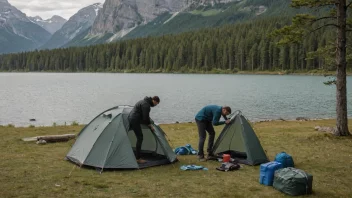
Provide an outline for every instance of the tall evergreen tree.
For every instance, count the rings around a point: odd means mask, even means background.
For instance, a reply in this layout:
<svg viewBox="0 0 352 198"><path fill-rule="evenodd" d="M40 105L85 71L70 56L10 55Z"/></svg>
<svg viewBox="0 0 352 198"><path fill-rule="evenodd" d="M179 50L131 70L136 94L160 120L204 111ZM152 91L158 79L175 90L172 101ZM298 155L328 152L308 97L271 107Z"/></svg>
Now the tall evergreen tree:
<svg viewBox="0 0 352 198"><path fill-rule="evenodd" d="M326 27L332 27L336 28L336 53L335 51L336 57L335 59L336 63L336 80L329 83L336 85L336 111L337 115L336 124L336 135L343 136L347 136L351 135L348 128L347 109L347 100L346 77L346 68L347 64L346 60L347 32L352 26L352 21L347 19L347 13L352 3L352 1L342 0L292 0L292 7L305 7L314 8L320 11L330 10L324 14L319 14L316 16L308 14L301 14L294 17L292 25L284 27L275 33L284 35L283 39L281 39L281 43L290 43L294 42L299 43L307 32L314 32ZM315 63L310 62L309 68ZM312 39L310 43L314 45ZM315 59L311 59L312 62Z"/></svg>

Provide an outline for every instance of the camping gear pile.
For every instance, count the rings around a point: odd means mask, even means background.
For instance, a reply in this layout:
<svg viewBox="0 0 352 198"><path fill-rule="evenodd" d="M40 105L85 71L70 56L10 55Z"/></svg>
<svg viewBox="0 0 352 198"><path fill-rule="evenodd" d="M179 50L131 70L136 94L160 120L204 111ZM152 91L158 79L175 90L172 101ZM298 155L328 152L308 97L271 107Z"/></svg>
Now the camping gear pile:
<svg viewBox="0 0 352 198"><path fill-rule="evenodd" d="M260 175L259 182L264 185L268 186L272 186L279 191L292 196L305 195L312 193L312 188L313 176L300 169L294 168L294 162L292 156L284 152L276 154L275 161L266 163L265 164L261 164L260 169Z"/></svg>
<svg viewBox="0 0 352 198"><path fill-rule="evenodd" d="M222 171L226 171L224 172L238 170L242 167L237 163L225 162L226 163L222 163L220 167L216 168L217 170Z"/></svg>

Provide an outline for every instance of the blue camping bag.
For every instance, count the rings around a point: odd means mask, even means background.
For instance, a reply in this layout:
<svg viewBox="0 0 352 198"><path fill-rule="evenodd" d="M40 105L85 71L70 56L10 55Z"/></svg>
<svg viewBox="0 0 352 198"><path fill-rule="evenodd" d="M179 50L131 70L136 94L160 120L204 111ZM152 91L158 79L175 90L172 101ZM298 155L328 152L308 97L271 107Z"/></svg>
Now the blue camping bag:
<svg viewBox="0 0 352 198"><path fill-rule="evenodd" d="M282 164L279 162L273 161L275 162L270 162L263 164L260 165L260 178L259 180L260 184L266 185L268 186L272 186L273 184L275 171L280 169L282 168Z"/></svg>
<svg viewBox="0 0 352 198"><path fill-rule="evenodd" d="M174 150L175 154L180 155L193 155L197 154L197 151L195 149L194 150L190 144L186 144L185 146L178 147Z"/></svg>
<svg viewBox="0 0 352 198"><path fill-rule="evenodd" d="M293 167L294 167L294 162L292 156L291 156L285 152L281 152L276 155L275 160L276 162L280 162L282 164L282 168Z"/></svg>

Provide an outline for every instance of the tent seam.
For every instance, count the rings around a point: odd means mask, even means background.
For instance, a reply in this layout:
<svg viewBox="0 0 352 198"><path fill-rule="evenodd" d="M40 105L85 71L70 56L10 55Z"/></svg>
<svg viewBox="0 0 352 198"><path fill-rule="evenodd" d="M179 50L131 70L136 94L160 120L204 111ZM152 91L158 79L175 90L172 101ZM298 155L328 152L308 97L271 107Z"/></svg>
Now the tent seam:
<svg viewBox="0 0 352 198"><path fill-rule="evenodd" d="M103 171L106 161L107 161L109 156L108 155L110 151L112 144L114 141L117 133L114 133L114 135L112 141L110 143L109 148L106 154L105 160L102 166L103 166L102 169ZM108 125L113 122L116 118L116 117L112 120L111 121ZM117 128L122 124L120 123L118 123L118 127Z"/></svg>
<svg viewBox="0 0 352 198"><path fill-rule="evenodd" d="M232 141L234 137L235 133L233 133L230 141L229 148L227 149L231 150ZM238 116L237 114L236 116ZM236 119L236 118L235 117L235 119ZM241 124L242 126L242 123Z"/></svg>
<svg viewBox="0 0 352 198"><path fill-rule="evenodd" d="M102 130L102 131L96 139L96 140L92 146L93 149L94 147L95 146L97 141L101 136L103 133L103 132L110 124L112 122L119 116L121 115L121 113L117 115L111 120L110 121ZM86 157L83 161L83 165L90 154L92 150L91 148L90 150ZM107 112L106 110L104 113ZM103 114L102 112L101 116Z"/></svg>

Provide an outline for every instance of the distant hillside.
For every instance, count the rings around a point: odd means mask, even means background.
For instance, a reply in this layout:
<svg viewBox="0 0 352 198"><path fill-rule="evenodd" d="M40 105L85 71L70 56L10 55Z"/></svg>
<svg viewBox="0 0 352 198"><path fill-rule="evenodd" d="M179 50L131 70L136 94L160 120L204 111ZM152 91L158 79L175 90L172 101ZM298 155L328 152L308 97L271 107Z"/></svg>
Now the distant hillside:
<svg viewBox="0 0 352 198"><path fill-rule="evenodd" d="M112 2L106 1L102 10L90 30L83 33L75 38L70 42L65 45L65 47L74 46L82 46L103 43L107 43L123 39L127 39L151 36L157 36L169 34L175 34L205 28L214 27L262 18L273 16L279 16L283 14L286 16L291 16L299 11L289 8L290 0L283 0L279 1L269 0L231 0L213 1L209 0L199 1L186 1L182 4L168 4L165 0L165 4L157 5L153 5L154 1L150 2L154 10L143 9L137 6L145 5L143 3L129 4L123 1L116 1ZM131 10L127 12L124 6L128 5ZM121 22L115 22L115 18ZM154 14L150 15L152 10Z"/></svg>

